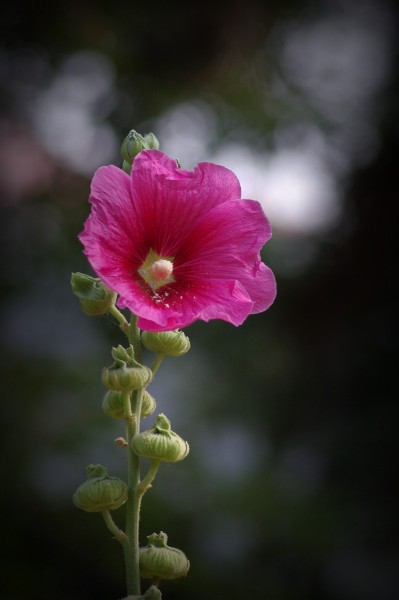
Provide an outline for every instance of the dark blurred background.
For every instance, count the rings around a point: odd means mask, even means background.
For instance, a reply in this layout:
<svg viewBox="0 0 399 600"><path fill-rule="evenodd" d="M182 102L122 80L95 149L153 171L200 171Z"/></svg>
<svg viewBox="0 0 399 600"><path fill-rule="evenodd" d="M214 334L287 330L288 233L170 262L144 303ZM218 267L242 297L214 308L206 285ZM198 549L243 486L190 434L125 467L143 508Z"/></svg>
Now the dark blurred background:
<svg viewBox="0 0 399 600"><path fill-rule="evenodd" d="M191 455L180 464L164 466L144 501L141 524L142 540L153 531L167 531L170 544L184 549L193 564L187 579L162 585L165 600L262 598L269 600L395 600L399 597L397 531L398 390L396 268L398 179L398 20L393 4L385 0L259 0L206 2L95 2L37 3L15 0L2 6L0 66L1 250L1 444L1 599L74 600L121 598L125 594L122 554L98 515L82 513L70 499L90 462L106 464L115 475L124 476L124 455L112 440L124 431L102 413L101 368L111 363L110 347L124 341L110 318L90 319L82 314L69 286L71 271L90 272L77 238L89 210L87 199L91 175L100 164L120 164L119 144L130 128L157 134L163 149L189 169L202 160L221 163L238 173L244 197L260 200L272 223L274 234L263 255L277 276L279 292L274 307L237 328L221 322L198 323L187 329L193 348L187 356L165 362L150 389L177 432L191 443ZM121 508L114 517L122 525L124 516Z"/></svg>

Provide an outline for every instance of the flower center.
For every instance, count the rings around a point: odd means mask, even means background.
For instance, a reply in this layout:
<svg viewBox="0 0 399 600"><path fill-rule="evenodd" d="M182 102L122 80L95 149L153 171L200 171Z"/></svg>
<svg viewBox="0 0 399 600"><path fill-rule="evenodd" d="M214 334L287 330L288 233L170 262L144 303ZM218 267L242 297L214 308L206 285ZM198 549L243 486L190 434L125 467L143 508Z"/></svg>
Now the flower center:
<svg viewBox="0 0 399 600"><path fill-rule="evenodd" d="M154 252L151 249L146 259L138 271L140 275L153 290L156 290L164 285L175 281L172 275L173 271L173 257L161 258Z"/></svg>

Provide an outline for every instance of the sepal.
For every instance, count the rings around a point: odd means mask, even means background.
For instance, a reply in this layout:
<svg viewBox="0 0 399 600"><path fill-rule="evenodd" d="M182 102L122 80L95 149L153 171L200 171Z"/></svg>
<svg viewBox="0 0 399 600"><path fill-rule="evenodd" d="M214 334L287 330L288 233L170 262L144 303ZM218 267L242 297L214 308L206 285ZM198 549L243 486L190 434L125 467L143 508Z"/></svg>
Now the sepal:
<svg viewBox="0 0 399 600"><path fill-rule="evenodd" d="M148 458L168 462L176 462L185 458L189 452L189 444L177 434L171 430L171 425L169 419L163 414L159 414L156 419L153 428L142 432L134 436L132 442L132 449L137 455Z"/></svg>
<svg viewBox="0 0 399 600"><path fill-rule="evenodd" d="M126 483L119 478L108 476L108 470L104 466L91 464L86 469L88 477L86 481L78 487L73 496L73 502L79 508L87 512L100 512L106 510L114 510L120 507L126 502L128 495L128 487Z"/></svg>
<svg viewBox="0 0 399 600"><path fill-rule="evenodd" d="M113 390L109 390L104 396L102 404L102 408L105 414L113 418L122 420L125 416L123 398L122 392ZM145 418L153 413L156 407L156 402L152 395L145 390L143 392L141 410L141 418Z"/></svg>
<svg viewBox="0 0 399 600"><path fill-rule="evenodd" d="M112 390L119 391L128 391L142 388L150 383L152 376L152 371L147 367L138 363L134 358L134 351L131 345L126 349L120 345L112 349L111 353L115 363L109 367L104 368L102 374L102 381L105 386Z"/></svg>
<svg viewBox="0 0 399 600"><path fill-rule="evenodd" d="M176 357L181 356L188 352L190 348L190 342L188 337L181 331L175 330L176 331L154 332L143 331L141 338L143 345L149 350L171 356Z"/></svg>
<svg viewBox="0 0 399 600"><path fill-rule="evenodd" d="M100 279L96 278L78 272L71 275L71 285L73 293L79 298L80 305L84 313L90 316L97 316L105 314L115 303L117 297L116 293L109 289L102 283Z"/></svg>
<svg viewBox="0 0 399 600"><path fill-rule="evenodd" d="M190 565L188 560L184 553L180 550L167 545L167 535L161 531L159 534L153 534L148 537L148 544L145 548L140 548L140 573L143 578L159 580L164 579L175 579L183 577L187 575Z"/></svg>

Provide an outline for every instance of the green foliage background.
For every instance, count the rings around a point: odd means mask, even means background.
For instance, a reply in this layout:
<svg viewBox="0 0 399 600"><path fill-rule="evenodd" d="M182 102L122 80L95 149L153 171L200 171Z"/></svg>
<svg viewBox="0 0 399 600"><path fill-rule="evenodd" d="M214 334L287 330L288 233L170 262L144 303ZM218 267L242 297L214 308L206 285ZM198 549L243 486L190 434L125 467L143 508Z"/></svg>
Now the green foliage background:
<svg viewBox="0 0 399 600"><path fill-rule="evenodd" d="M236 329L221 322L197 323L187 330L193 348L186 357L165 362L151 390L176 431L191 443L189 459L163 469L143 503L142 538L157 530L167 531L170 544L184 549L193 564L188 579L163 585L165 599L372 600L394 600L399 596L396 537L398 433L396 244L398 113L396 12L390 2L358 2L361 11L379 5L393 33L389 54L390 75L369 118L377 122L378 145L370 160L352 167L342 191L342 214L335 225L323 231L300 237L277 227L263 257L276 273L279 291L275 306ZM120 141L131 127L143 132L153 129L162 113L187 101L210 106L218 118L214 146L224 140L242 141L260 152L268 148L279 126L307 119L328 131L318 112L308 107L298 88L281 98L269 86L268 73L281 67L271 50L284 24L311 23L316 18L344 14L350 3L305 0L185 3L181 2L68 2L40 6L24 0L7 4L2 10L1 90L2 177L1 230L2 237L1 314L2 349L1 470L2 549L0 595L5 600L78 600L124 596L122 554L97 515L81 514L70 501L88 463L104 462L115 475L124 476L123 452L111 442L121 430L101 413L101 368L110 363L110 347L124 341L111 319L90 319L82 314L68 284L71 271L90 272L77 238L88 212L87 198L91 174L74 170L67 163L46 154L52 169L45 186L18 188L42 151L30 117L40 90L46 88L68 57L83 51L98 52L114 66L114 94L110 105L92 105L92 119L106 122ZM298 270L285 268L311 245L312 257ZM6 185L11 153L18 171L14 188ZM37 143L30 156L19 142L29 144ZM372 65L363 61L365 75ZM123 521L123 508L115 518Z"/></svg>

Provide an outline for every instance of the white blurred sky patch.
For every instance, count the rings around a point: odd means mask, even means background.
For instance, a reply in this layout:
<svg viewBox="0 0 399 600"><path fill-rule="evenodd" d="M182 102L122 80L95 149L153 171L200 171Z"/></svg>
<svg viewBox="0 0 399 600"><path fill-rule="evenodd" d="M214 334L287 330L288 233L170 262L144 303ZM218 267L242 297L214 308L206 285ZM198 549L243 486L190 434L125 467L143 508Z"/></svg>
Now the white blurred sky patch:
<svg viewBox="0 0 399 600"><path fill-rule="evenodd" d="M45 148L54 158L65 166L80 174L92 174L95 169L101 165L110 163L117 152L119 142L112 127L104 121L114 104L114 66L104 55L94 52L81 52L70 56L63 64L49 86L37 98L32 106L31 113L34 129Z"/></svg>
<svg viewBox="0 0 399 600"><path fill-rule="evenodd" d="M297 21L276 29L275 36L283 70L288 81L298 87L306 96L309 102L319 110L322 114L338 123L345 123L367 117L375 109L370 101L385 83L389 72L388 50L392 32L383 3L378 5L367 2L350 3L342 10L304 24Z"/></svg>
<svg viewBox="0 0 399 600"><path fill-rule="evenodd" d="M182 163L182 167L188 169L193 168L198 162L209 160L206 156L210 145L215 141L217 134L217 123L215 113L207 103L199 101L193 101L176 105L166 112L156 121L156 135L161 141L161 149L168 155L179 159Z"/></svg>
<svg viewBox="0 0 399 600"><path fill-rule="evenodd" d="M243 198L258 200L274 227L295 234L311 233L331 225L339 216L339 205L334 181L319 158L309 148L295 149L284 148L273 153L256 153L248 148L237 146L225 146L214 156L215 161L226 166L236 173L240 181Z"/></svg>

